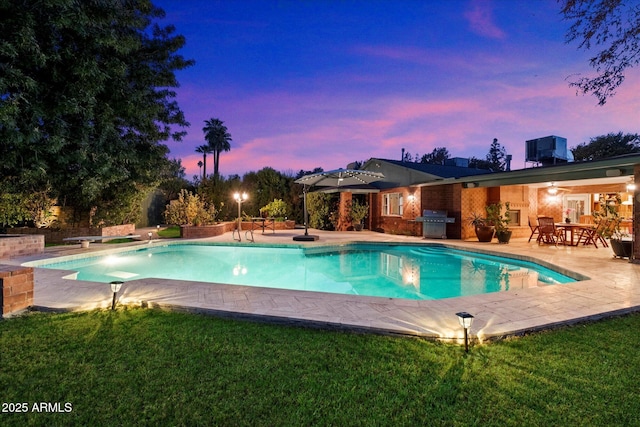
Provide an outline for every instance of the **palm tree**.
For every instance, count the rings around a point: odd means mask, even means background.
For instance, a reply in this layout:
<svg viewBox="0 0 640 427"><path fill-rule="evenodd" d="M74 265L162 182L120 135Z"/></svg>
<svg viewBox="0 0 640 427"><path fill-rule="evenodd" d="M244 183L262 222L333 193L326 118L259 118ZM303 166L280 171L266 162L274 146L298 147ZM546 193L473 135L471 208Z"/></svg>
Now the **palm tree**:
<svg viewBox="0 0 640 427"><path fill-rule="evenodd" d="M230 143L232 141L231 136L228 132L226 127L221 120L214 118L205 121L205 127L203 127L203 131L205 134L205 140L207 141L208 145L212 151L214 159L214 177L219 177L219 156L222 151L230 151L231 148Z"/></svg>
<svg viewBox="0 0 640 427"><path fill-rule="evenodd" d="M203 161L204 171L202 175L202 178L206 178L206 160L207 154L213 153L212 152L212 148L208 145L202 145L197 147L195 151L203 154Z"/></svg>
<svg viewBox="0 0 640 427"><path fill-rule="evenodd" d="M200 178L202 178L202 173L203 161L198 161L197 165L199 166L200 170Z"/></svg>

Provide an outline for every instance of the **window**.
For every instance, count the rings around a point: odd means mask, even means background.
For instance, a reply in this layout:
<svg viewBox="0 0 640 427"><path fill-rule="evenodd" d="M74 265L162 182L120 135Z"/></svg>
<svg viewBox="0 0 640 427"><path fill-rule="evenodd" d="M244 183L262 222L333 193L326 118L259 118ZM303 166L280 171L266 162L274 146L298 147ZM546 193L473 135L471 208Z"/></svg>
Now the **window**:
<svg viewBox="0 0 640 427"><path fill-rule="evenodd" d="M519 210L509 210L510 218L510 224L508 225L515 226L520 226L521 224L521 211Z"/></svg>
<svg viewBox="0 0 640 427"><path fill-rule="evenodd" d="M394 215L403 216L403 197L401 193L389 193L383 195L383 210L382 214L388 216Z"/></svg>

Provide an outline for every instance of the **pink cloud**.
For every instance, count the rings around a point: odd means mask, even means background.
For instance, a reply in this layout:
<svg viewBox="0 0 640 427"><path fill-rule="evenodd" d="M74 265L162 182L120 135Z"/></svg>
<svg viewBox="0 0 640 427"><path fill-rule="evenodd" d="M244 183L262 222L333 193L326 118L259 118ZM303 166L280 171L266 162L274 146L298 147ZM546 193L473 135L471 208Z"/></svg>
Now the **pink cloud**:
<svg viewBox="0 0 640 427"><path fill-rule="evenodd" d="M478 0L472 2L471 8L464 13L464 16L467 20L472 31L482 36L495 39L502 39L507 35L498 27L494 21L492 10L490 8L490 3L486 1L476 1Z"/></svg>
<svg viewBox="0 0 640 427"><path fill-rule="evenodd" d="M224 120L233 136L232 151L221 155L221 173L225 176L259 170L268 166L280 171L310 170L318 166L327 170L346 166L350 162L375 157L399 159L402 147L412 155L430 153L435 147L446 147L452 156L484 158L494 136L514 155L513 168L523 167L525 140L554 134L567 138L570 148L592 137L611 132L638 132L630 126L637 122L640 100L635 95L640 89L640 76L629 76L617 95L601 108L592 96L575 96L575 91L556 75L527 77L510 84L507 80L480 81L459 91L457 97L444 93L434 93L427 98L399 93L384 95L363 93L359 95L327 93L266 92L248 95L230 96L221 89L199 92L195 90L187 92L200 102L191 103L187 116L192 123L189 135L182 144L173 146L174 156L182 158L189 178L198 174L197 162L202 158L193 149L204 142L201 130L203 120L213 116ZM209 173L214 169L210 156L207 163Z"/></svg>

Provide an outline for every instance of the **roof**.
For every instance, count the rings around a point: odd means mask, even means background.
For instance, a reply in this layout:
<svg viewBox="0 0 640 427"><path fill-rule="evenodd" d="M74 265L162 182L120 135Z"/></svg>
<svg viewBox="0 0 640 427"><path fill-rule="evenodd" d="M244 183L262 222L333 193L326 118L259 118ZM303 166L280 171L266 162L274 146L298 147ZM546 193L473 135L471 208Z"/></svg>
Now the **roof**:
<svg viewBox="0 0 640 427"><path fill-rule="evenodd" d="M468 176L474 176L492 173L493 171L485 169L448 165L443 165L423 163L407 162L384 159L370 159L373 160L380 160L399 166L404 167L443 178L458 178Z"/></svg>
<svg viewBox="0 0 640 427"><path fill-rule="evenodd" d="M371 158L363 165L362 169L370 171L380 172L384 174L385 180L370 184L373 186L382 189L409 186L413 186L422 185L426 183L440 183L444 180L457 179L469 176L475 176L492 173L488 170L458 166L427 164L423 163L405 162L393 160L375 158Z"/></svg>
<svg viewBox="0 0 640 427"><path fill-rule="evenodd" d="M506 185L513 185L532 184L548 182L622 178L634 175L634 166L640 164L640 154L635 153L591 161L575 162L506 171L493 172L489 174L471 175L449 180L448 181L458 182L469 187L488 187ZM426 181L424 185L430 185Z"/></svg>

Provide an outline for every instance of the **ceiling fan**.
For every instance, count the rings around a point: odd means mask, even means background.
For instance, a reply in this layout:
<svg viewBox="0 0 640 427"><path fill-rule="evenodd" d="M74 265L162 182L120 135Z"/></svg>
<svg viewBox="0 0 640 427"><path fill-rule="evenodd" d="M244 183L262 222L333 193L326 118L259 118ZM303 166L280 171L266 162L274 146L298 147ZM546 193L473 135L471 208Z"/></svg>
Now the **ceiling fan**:
<svg viewBox="0 0 640 427"><path fill-rule="evenodd" d="M569 188L559 187L553 182L551 182L547 188L548 193L551 195L557 195L559 191L560 192L569 191Z"/></svg>

